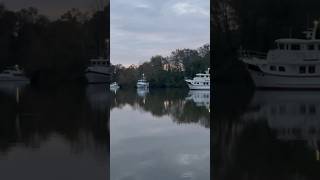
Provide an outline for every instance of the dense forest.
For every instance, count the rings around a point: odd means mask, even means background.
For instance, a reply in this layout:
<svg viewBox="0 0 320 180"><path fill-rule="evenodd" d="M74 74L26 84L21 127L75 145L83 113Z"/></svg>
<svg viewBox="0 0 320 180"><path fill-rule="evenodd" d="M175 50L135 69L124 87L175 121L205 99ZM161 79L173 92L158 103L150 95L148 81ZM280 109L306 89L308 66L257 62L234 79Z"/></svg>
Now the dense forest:
<svg viewBox="0 0 320 180"><path fill-rule="evenodd" d="M176 88L185 87L186 85L184 78L192 78L196 73L200 73L206 71L210 66L210 44L206 44L196 49L178 49L172 52L168 57L164 57L160 55L153 56L150 60L140 65L132 65L128 67L125 67L121 65L113 65L114 72L113 77L113 81L115 81L123 87L134 87L138 79L142 78L142 73L144 73L146 78L149 82L151 87L162 88L171 87Z"/></svg>
<svg viewBox="0 0 320 180"><path fill-rule="evenodd" d="M316 0L239 0L217 0L213 2L211 14L211 21L213 33L214 57L215 76L216 80L224 82L229 81L247 80L247 75L241 62L237 60L237 52L241 47L245 49L267 52L268 49L273 48L274 40L278 38L285 38L292 37L299 38L303 37L302 31L304 31L308 28L313 26L312 22L315 20L320 18L320 12L318 9L320 2Z"/></svg>
<svg viewBox="0 0 320 180"><path fill-rule="evenodd" d="M82 78L84 70L87 66L89 59L99 56L105 56L106 48L104 43L106 38L109 38L109 18L110 10L109 5L102 7L94 12L82 12L77 9L72 9L63 14L57 19L53 20L43 15L39 14L37 9L32 7L19 10L20 11L12 11L6 8L4 4L0 4L0 69L17 64L24 68L28 76L32 78L32 82L48 82L52 83L73 80Z"/></svg>

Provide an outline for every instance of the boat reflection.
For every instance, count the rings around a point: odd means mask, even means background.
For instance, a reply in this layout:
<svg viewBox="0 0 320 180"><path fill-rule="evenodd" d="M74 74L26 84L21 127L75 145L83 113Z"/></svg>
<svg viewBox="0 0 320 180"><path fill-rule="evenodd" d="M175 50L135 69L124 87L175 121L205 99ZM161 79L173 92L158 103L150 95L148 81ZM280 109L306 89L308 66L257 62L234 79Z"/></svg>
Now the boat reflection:
<svg viewBox="0 0 320 180"><path fill-rule="evenodd" d="M318 144L320 141L320 92L314 91L257 91L255 94L251 104L251 110L242 117L248 121L252 120L256 121L265 119L267 121L268 125L276 134L277 138L282 140L289 141L296 141L298 140L307 142L309 146L314 148L315 150L319 150Z"/></svg>
<svg viewBox="0 0 320 180"><path fill-rule="evenodd" d="M320 139L320 92L314 91L283 91L256 91L249 103L245 103L234 101L238 106L233 109L225 109L222 113L215 115L214 138L213 142L215 147L214 155L216 164L215 175L216 179L257 179L261 180L274 179L319 179L320 161L319 151Z"/></svg>
<svg viewBox="0 0 320 180"><path fill-rule="evenodd" d="M146 97L146 96L149 92L149 88L137 88L137 93L139 97Z"/></svg>
<svg viewBox="0 0 320 180"><path fill-rule="evenodd" d="M2 81L1 83L0 81L0 92L9 96L11 95L12 96L16 96L17 94L18 93L24 89L29 83L24 81L14 81L8 82L8 81L6 82Z"/></svg>
<svg viewBox="0 0 320 180"><path fill-rule="evenodd" d="M206 91L200 99L205 102L201 102L199 107L193 100L187 100L188 90L178 89L154 89L150 92L147 90L139 91L139 93L132 90L127 90L123 89L114 95L114 100L111 101L111 110L114 108L121 108L127 105L131 106L135 108L139 108L146 112L150 112L154 116L160 117L165 116L170 116L172 120L178 124L189 123L198 123L207 128L211 127L210 126L210 113L206 107L201 105L209 100L205 97L210 97Z"/></svg>
<svg viewBox="0 0 320 180"><path fill-rule="evenodd" d="M199 107L203 106L207 108L209 112L210 110L210 90L190 90L188 96L187 95L186 100L193 100L191 101L195 102L196 106L200 106Z"/></svg>

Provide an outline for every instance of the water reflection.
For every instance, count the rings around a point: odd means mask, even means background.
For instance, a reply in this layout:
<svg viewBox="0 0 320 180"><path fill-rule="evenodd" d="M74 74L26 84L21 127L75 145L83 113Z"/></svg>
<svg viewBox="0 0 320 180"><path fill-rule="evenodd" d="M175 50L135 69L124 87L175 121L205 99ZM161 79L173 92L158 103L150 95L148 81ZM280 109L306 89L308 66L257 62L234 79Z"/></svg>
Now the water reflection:
<svg viewBox="0 0 320 180"><path fill-rule="evenodd" d="M114 97L115 101L111 105L111 127L112 131L111 138L111 179L117 180L128 179L132 179L147 180L151 179L160 180L164 179L169 180L187 179L200 180L210 179L210 114L206 107L197 105L192 99L187 99L189 91L178 89L170 89L164 90L151 89L149 93L143 95L135 90L120 90Z"/></svg>
<svg viewBox="0 0 320 180"><path fill-rule="evenodd" d="M58 88L54 90L50 89L35 89L29 86L6 86L1 83L0 92L0 176L1 179L70 179L109 179L109 131L108 127L110 115L110 96L105 88L96 86L82 87L77 86Z"/></svg>
<svg viewBox="0 0 320 180"><path fill-rule="evenodd" d="M146 96L149 92L149 88L137 88L137 93L139 97L146 97Z"/></svg>
<svg viewBox="0 0 320 180"><path fill-rule="evenodd" d="M320 161L319 153L320 123L319 119L320 115L320 92L316 91L256 91L249 104L241 104L246 107L244 111L239 107L238 111L234 111L227 113L228 110L218 114L214 131L216 152L215 165L215 177L218 179L300 179L319 179Z"/></svg>
<svg viewBox="0 0 320 180"><path fill-rule="evenodd" d="M180 89L160 89L156 90L148 91L144 91L143 97L141 91L127 90L122 90L113 96L114 100L111 104L111 109L116 108L122 108L127 105L129 105L135 108L138 108L146 112L150 112L154 116L161 117L166 116L170 116L174 122L179 123L199 123L208 129L210 126L210 113L208 107L210 104L210 91L191 91Z"/></svg>
<svg viewBox="0 0 320 180"><path fill-rule="evenodd" d="M190 100L191 100L198 106L202 106L206 107L210 112L210 90L190 90L187 98L185 99Z"/></svg>

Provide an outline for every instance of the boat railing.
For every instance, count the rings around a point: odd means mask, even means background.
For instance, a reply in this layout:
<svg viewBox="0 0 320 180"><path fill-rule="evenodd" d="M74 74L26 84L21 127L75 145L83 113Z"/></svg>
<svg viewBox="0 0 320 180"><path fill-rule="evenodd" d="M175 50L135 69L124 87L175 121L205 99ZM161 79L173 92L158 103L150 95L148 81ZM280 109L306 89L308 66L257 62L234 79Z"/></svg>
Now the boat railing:
<svg viewBox="0 0 320 180"><path fill-rule="evenodd" d="M240 57L245 58L255 58L262 59L266 59L267 55L267 53L263 52L248 50L240 50L239 53Z"/></svg>

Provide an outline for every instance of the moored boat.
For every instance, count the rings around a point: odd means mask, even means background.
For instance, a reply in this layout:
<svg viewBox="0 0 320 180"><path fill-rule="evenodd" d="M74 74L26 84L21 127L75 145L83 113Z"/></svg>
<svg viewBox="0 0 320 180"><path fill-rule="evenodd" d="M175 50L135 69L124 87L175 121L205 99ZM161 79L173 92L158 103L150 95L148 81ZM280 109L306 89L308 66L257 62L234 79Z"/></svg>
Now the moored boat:
<svg viewBox="0 0 320 180"><path fill-rule="evenodd" d="M17 81L29 82L29 80L26 76L23 70L18 67L20 66L16 65L12 67L9 67L3 70L0 74L0 81L4 82Z"/></svg>
<svg viewBox="0 0 320 180"><path fill-rule="evenodd" d="M247 68L253 80L256 87L261 88L296 88L300 89L302 88L309 89L320 88L320 39L316 38L318 24L315 20L313 29L309 29L305 31L306 39L296 39L292 38L280 39L275 40L276 48L270 50L266 53L255 52L251 51L240 51L240 58L247 66Z"/></svg>
<svg viewBox="0 0 320 180"><path fill-rule="evenodd" d="M112 90L116 90L120 88L120 86L116 83L118 82L114 82L110 84L110 89Z"/></svg>
<svg viewBox="0 0 320 180"><path fill-rule="evenodd" d="M110 81L111 71L110 64L108 59L100 58L98 59L94 59L90 60L90 64L88 68L86 70L86 72L85 72L88 83L109 83Z"/></svg>
<svg viewBox="0 0 320 180"><path fill-rule="evenodd" d="M146 79L143 73L142 75L142 79L139 79L136 85L138 89L142 89L140 88L145 89L149 88L149 83Z"/></svg>
<svg viewBox="0 0 320 180"><path fill-rule="evenodd" d="M210 90L210 68L208 68L208 70L204 73L200 73L196 74L196 76L192 79L187 79L184 81L186 81L189 88L189 89L194 90Z"/></svg>

